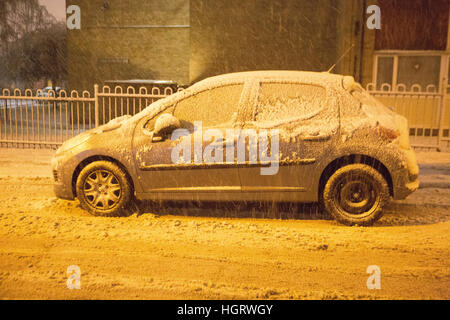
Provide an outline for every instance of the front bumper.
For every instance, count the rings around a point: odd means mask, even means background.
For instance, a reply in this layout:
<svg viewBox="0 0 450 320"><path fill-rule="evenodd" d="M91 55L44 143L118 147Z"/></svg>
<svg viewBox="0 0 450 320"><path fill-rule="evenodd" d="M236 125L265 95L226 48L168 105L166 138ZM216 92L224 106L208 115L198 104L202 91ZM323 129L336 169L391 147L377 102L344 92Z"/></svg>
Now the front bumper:
<svg viewBox="0 0 450 320"><path fill-rule="evenodd" d="M54 187L54 192L57 197L62 199L71 200L75 198L73 193L72 186L72 178L71 174L66 174L69 172L73 172L73 169L69 168L69 161L64 161L64 156L60 156L56 155L52 159L51 163L53 175Z"/></svg>
<svg viewBox="0 0 450 320"><path fill-rule="evenodd" d="M67 186L63 184L59 183L54 183L54 192L57 198L59 198L67 200L74 200L75 197L74 196L72 190L72 188L67 188Z"/></svg>

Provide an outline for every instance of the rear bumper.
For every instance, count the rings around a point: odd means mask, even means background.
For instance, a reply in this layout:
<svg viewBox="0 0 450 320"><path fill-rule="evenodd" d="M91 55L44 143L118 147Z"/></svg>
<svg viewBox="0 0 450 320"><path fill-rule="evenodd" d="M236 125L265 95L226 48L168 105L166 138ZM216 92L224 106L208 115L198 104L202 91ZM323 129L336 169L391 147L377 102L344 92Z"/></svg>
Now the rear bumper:
<svg viewBox="0 0 450 320"><path fill-rule="evenodd" d="M392 197L396 200L402 200L415 191L419 188L419 180L417 179L413 181L399 185L395 188L394 186L394 197Z"/></svg>
<svg viewBox="0 0 450 320"><path fill-rule="evenodd" d="M393 173L392 177L393 183L393 198L396 200L400 200L404 199L419 188L419 178L418 180L419 170L414 152L411 148L410 150L404 151L405 157L404 167L400 169Z"/></svg>

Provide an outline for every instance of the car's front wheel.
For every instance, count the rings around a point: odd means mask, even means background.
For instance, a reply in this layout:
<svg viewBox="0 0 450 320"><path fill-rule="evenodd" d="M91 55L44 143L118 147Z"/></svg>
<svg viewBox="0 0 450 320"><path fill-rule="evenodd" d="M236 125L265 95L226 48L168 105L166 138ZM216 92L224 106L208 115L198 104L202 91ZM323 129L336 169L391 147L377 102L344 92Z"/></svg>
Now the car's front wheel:
<svg viewBox="0 0 450 320"><path fill-rule="evenodd" d="M382 217L382 210L390 198L388 185L386 181L380 173L372 167L364 164L351 164L338 169L329 179L324 187L323 196L323 204L325 208L337 221L346 225L360 225L367 226L371 225Z"/></svg>
<svg viewBox="0 0 450 320"><path fill-rule="evenodd" d="M115 216L122 215L131 201L132 193L132 188L123 169L114 163L107 161L97 161L89 164L81 170L76 183L76 193L82 208L94 215L99 216Z"/></svg>

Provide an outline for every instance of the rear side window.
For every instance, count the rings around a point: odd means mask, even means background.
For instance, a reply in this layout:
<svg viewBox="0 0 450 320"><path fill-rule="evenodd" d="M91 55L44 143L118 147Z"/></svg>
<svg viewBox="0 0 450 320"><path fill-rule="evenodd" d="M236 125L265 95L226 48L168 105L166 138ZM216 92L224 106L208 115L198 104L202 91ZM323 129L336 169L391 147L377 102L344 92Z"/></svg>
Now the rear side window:
<svg viewBox="0 0 450 320"><path fill-rule="evenodd" d="M312 118L322 110L326 102L326 91L324 87L306 84L286 83L261 83L256 110L256 121L278 121L302 118Z"/></svg>
<svg viewBox="0 0 450 320"><path fill-rule="evenodd" d="M216 126L220 124L231 122L237 112L241 95L243 88L243 84L237 84L235 85L228 85L207 90L197 93L178 102L175 108L174 116L181 120L193 123L195 121L202 121L202 125L206 127L212 126Z"/></svg>

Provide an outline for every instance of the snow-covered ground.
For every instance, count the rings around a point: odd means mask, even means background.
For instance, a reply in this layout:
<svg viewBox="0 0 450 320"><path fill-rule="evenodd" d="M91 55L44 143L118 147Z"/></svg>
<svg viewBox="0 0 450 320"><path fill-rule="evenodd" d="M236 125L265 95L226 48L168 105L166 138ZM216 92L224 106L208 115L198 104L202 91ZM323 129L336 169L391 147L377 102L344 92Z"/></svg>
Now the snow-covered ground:
<svg viewBox="0 0 450 320"><path fill-rule="evenodd" d="M403 299L450 298L450 153L417 153L420 165L422 188L403 201L393 202L386 210L385 215L375 226L370 228L341 226L322 213L316 205L291 206L287 205L224 205L208 203L200 205L175 203L147 204L143 214L122 218L101 218L91 216L80 208L77 201L70 202L56 199L53 194L49 161L54 151L46 150L0 149L0 281L0 298L8 299L29 298L83 299L87 298L176 299L206 298L221 299L233 298L250 299L264 298L277 299L378 299L382 298ZM378 265L381 270L381 290L368 290L366 269L370 265ZM81 268L81 290L68 290L66 270L72 264Z"/></svg>

